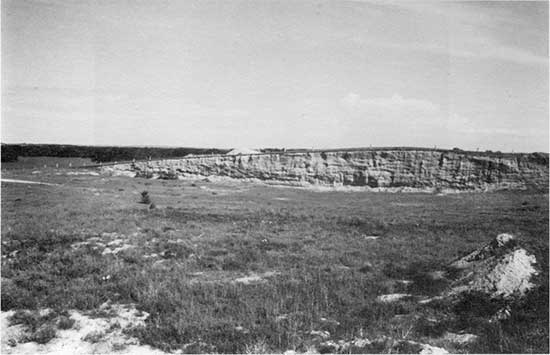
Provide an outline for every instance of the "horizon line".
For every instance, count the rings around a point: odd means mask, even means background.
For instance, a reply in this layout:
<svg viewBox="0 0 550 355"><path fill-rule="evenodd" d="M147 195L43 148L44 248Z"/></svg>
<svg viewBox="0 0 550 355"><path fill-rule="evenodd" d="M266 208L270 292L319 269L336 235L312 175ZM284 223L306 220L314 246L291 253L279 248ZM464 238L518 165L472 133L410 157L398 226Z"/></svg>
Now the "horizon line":
<svg viewBox="0 0 550 355"><path fill-rule="evenodd" d="M487 149L485 150L480 149L474 150L455 147L451 148L434 146L430 147L425 146L421 147L417 146L372 146L364 147L344 147L340 148L328 147L319 148L313 147L245 147L252 149L275 149L289 151L297 150L316 151L348 151L386 149L429 150L466 152L479 153L523 154L528 154L537 153L550 154L550 149L547 151L504 151ZM0 142L3 145L43 145L66 146L89 147L99 147L106 148L110 147L117 148L150 148L173 149L202 149L229 150L238 149L244 147L234 147L226 148L210 146L210 147L179 146L165 145L111 145L97 144L91 145L68 143L16 143Z"/></svg>

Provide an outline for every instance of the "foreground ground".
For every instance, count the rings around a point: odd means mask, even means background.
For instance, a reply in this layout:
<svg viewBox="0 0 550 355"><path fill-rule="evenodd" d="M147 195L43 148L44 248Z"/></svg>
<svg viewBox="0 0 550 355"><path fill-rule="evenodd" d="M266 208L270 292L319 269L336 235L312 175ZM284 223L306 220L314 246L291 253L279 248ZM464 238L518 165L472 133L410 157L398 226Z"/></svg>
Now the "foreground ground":
<svg viewBox="0 0 550 355"><path fill-rule="evenodd" d="M9 321L29 328L30 341L47 343L71 326L71 320L83 314L91 318L114 318L109 305L130 305L149 317L122 331L128 336L162 351L242 353L246 352L325 351L358 352L413 352L411 348L395 346L395 342L406 338L457 352L548 352L548 195L534 192L508 192L453 195L325 192L237 183L216 183L205 181L164 181L74 174L79 170L47 168L37 170L28 168L4 170L1 178L43 181L53 185L2 183L2 311L16 311ZM512 233L537 259L540 272L536 282L542 285L511 306L511 317L497 322L489 318L498 305L480 295L467 295L458 304L436 303L423 304L409 297L387 304L376 299L381 295L401 292L427 298L448 286L445 279L437 281L428 277L432 271L444 269L449 262L490 241L499 233ZM450 340L449 334L477 334L477 340L463 343ZM85 340L94 343L115 330L106 329ZM147 191L154 206L140 203L142 191ZM339 342L353 344L346 347L329 346ZM60 326L60 320L67 319L67 324Z"/></svg>

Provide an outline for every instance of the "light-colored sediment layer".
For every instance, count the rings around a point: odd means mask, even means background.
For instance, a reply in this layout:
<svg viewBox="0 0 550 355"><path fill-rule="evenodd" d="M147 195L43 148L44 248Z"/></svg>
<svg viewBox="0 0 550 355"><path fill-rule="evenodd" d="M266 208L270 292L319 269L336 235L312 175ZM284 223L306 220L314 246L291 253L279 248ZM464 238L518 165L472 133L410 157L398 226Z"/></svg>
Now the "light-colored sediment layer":
<svg viewBox="0 0 550 355"><path fill-rule="evenodd" d="M521 154L501 156L460 152L428 150L365 150L363 151L343 151L276 154L225 155L138 162L113 165L102 167L103 173L118 175L159 178L177 178L213 176L299 186L309 185L339 187L366 187L376 189L434 189L467 190L524 189L530 187L548 189L548 159L545 155Z"/></svg>

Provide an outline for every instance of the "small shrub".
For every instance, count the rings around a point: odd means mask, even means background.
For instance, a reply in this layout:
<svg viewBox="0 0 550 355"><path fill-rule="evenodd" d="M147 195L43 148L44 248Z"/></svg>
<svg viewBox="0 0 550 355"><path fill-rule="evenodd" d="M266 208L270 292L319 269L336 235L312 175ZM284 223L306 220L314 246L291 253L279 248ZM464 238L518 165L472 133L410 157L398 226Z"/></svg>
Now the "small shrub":
<svg viewBox="0 0 550 355"><path fill-rule="evenodd" d="M324 343L319 345L318 352L321 354L333 354L337 352L337 350L336 346L329 343L327 344Z"/></svg>
<svg viewBox="0 0 550 355"><path fill-rule="evenodd" d="M267 354L272 353L272 352L269 348L268 344L267 344L265 339L261 339L250 345L246 345L244 353L249 354Z"/></svg>
<svg viewBox="0 0 550 355"><path fill-rule="evenodd" d="M236 252L236 255L237 259L241 261L242 263L250 265L251 264L257 262L261 259L260 254L258 251L250 248L242 248Z"/></svg>
<svg viewBox="0 0 550 355"><path fill-rule="evenodd" d="M185 244L179 243L168 243L165 250L161 252L162 257L166 259L174 258L181 259L187 258L189 255L193 253L193 249L189 246Z"/></svg>
<svg viewBox="0 0 550 355"><path fill-rule="evenodd" d="M30 337L29 338L30 341L33 341L39 344L45 344L47 343L56 336L56 332L54 328L50 325L44 325L39 328L39 329L32 333Z"/></svg>
<svg viewBox="0 0 550 355"><path fill-rule="evenodd" d="M395 345L391 350L397 352L395 353L404 354L416 354L420 353L423 349L421 345L419 344L413 343L406 341L401 341Z"/></svg>
<svg viewBox="0 0 550 355"><path fill-rule="evenodd" d="M420 336L426 336L434 338L441 337L449 329L450 325L448 322L442 321L433 321L428 319L422 316L416 323L414 327L414 332Z"/></svg>
<svg viewBox="0 0 550 355"><path fill-rule="evenodd" d="M352 348L352 353L359 353L363 354L367 353L373 354L384 353L388 353L390 349L389 350L389 346L388 341L376 341L362 348L358 348L359 352L354 352L353 346Z"/></svg>
<svg viewBox="0 0 550 355"><path fill-rule="evenodd" d="M72 328L75 322L75 320L69 317L65 316L60 316L57 322L57 327L60 329L64 330Z"/></svg>
<svg viewBox="0 0 550 355"><path fill-rule="evenodd" d="M402 279L403 278L407 271L404 267L397 265L393 262L389 262L384 265L384 266L382 271L384 275L390 278L398 279Z"/></svg>
<svg viewBox="0 0 550 355"><path fill-rule="evenodd" d="M208 255L214 257L220 256L224 256L228 254L230 252L226 249L212 249L207 252Z"/></svg>
<svg viewBox="0 0 550 355"><path fill-rule="evenodd" d="M453 272L454 270L445 267L436 261L430 260L431 261L414 262L405 267L396 264L392 262L386 263L382 271L387 276L394 279L407 279L414 282L407 287L407 292L410 293L422 295L434 295L438 294L447 288L450 282L447 278L448 274ZM439 270L443 270L443 276L438 276L434 273Z"/></svg>
<svg viewBox="0 0 550 355"><path fill-rule="evenodd" d="M141 194L141 198L140 203L145 204L150 204L151 202L151 200L148 191L143 191Z"/></svg>
<svg viewBox="0 0 550 355"><path fill-rule="evenodd" d="M21 310L17 310L10 319L10 325L22 325L34 331L38 327L39 323L39 316L33 312Z"/></svg>
<svg viewBox="0 0 550 355"><path fill-rule="evenodd" d="M149 179L154 178L154 173L152 171L146 170L148 171L142 171L137 173L136 176L138 177L145 178ZM149 183L145 183L146 185Z"/></svg>
<svg viewBox="0 0 550 355"><path fill-rule="evenodd" d="M372 271L373 269L372 265L370 263L366 263L368 264L364 264L361 268L360 266L359 271L362 273L368 273Z"/></svg>
<svg viewBox="0 0 550 355"><path fill-rule="evenodd" d="M163 172L159 173L159 179L166 180L177 180L178 178L177 174L173 171L169 171L167 172Z"/></svg>
<svg viewBox="0 0 550 355"><path fill-rule="evenodd" d="M205 332L208 337L212 339L216 339L216 352L223 353L244 353L246 345L249 341L250 335L237 331L232 323L222 323L213 325Z"/></svg>
<svg viewBox="0 0 550 355"><path fill-rule="evenodd" d="M105 334L102 332L98 331L94 331L89 333L81 340L83 340L90 343L95 343L99 342L103 338Z"/></svg>
<svg viewBox="0 0 550 355"><path fill-rule="evenodd" d="M108 329L107 332L112 332L116 330L121 328L120 322L116 321L112 323L111 324Z"/></svg>
<svg viewBox="0 0 550 355"><path fill-rule="evenodd" d="M224 258L222 265L222 269L225 271L233 271L237 270L244 269L246 265L241 262L240 262L233 257L228 257L230 258Z"/></svg>
<svg viewBox="0 0 550 355"><path fill-rule="evenodd" d="M408 291L414 294L427 295L436 295L445 290L449 286L449 281L443 278L435 278L428 273L418 272L420 273L413 275L408 276L414 282L408 287Z"/></svg>
<svg viewBox="0 0 550 355"><path fill-rule="evenodd" d="M503 307L503 301L496 300L491 298L490 295L482 292L474 291L462 294L460 300L454 305L453 310L456 314L462 317L472 316L475 317L489 317L495 314L499 309Z"/></svg>
<svg viewBox="0 0 550 355"><path fill-rule="evenodd" d="M113 343L112 346L112 350L116 352L121 351L125 349L126 349L126 345L123 343Z"/></svg>
<svg viewBox="0 0 550 355"><path fill-rule="evenodd" d="M129 264L139 264L143 262L143 255L134 248L130 248L132 249L127 249L122 251L118 254L121 259L125 262Z"/></svg>

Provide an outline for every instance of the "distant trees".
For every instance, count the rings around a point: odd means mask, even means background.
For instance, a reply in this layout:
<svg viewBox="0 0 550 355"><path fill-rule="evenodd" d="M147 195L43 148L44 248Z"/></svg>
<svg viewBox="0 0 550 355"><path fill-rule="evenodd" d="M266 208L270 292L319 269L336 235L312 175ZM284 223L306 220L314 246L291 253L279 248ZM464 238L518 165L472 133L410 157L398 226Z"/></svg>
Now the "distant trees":
<svg viewBox="0 0 550 355"><path fill-rule="evenodd" d="M18 156L20 155L20 151L19 147L14 145L2 144L1 147L1 162L12 162L17 161Z"/></svg>
<svg viewBox="0 0 550 355"><path fill-rule="evenodd" d="M30 157L43 156L89 158L96 162L130 161L134 159L139 160L144 160L150 157L154 159L181 157L190 154L224 154L229 150L218 149L184 148L136 147L107 147L68 145L42 144L1 144L1 151L2 162L16 161L18 156Z"/></svg>

